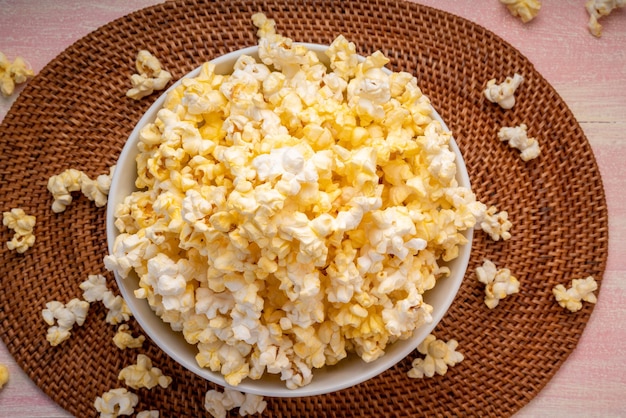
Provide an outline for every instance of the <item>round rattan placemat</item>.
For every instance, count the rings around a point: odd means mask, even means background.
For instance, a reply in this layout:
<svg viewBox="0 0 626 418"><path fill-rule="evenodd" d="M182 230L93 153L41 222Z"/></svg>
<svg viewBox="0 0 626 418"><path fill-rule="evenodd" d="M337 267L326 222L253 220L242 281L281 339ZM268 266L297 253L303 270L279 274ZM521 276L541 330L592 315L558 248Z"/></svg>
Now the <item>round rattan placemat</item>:
<svg viewBox="0 0 626 418"><path fill-rule="evenodd" d="M47 301L82 297L78 285L90 274L106 273L109 286L117 290L113 276L104 270L102 259L106 253L105 208L97 208L84 197L78 197L64 213L54 214L50 208L52 199L46 188L48 178L68 168L80 168L92 177L106 172L115 161L135 123L157 95L137 102L125 97L137 50L150 49L177 79L208 59L257 42L250 15L261 10L276 20L279 32L300 42L330 43L339 33L354 42L362 55L379 49L391 59L390 68L415 73L422 88L452 130L464 156L475 192L481 201L507 211L514 224L512 240L494 243L483 233L476 233L469 269L453 306L433 333L442 339L456 338L466 359L443 376L430 379L409 379L406 373L417 352L377 378L334 394L304 398L268 399L266 416L323 416L510 415L528 403L548 382L575 347L594 307L588 303L575 315L557 306L550 291L554 285L592 274L599 282L605 269L608 241L607 211L601 178L590 145L566 104L526 58L500 38L474 23L441 11L402 1L248 1L222 2L196 1L168 2L130 14L87 35L54 59L28 84L7 115L0 129L0 211L21 207L37 217L35 246L21 256L3 246L0 251L0 333L12 355L38 386L63 408L77 416L94 416L93 400L105 391L123 385L116 379L120 369L135 362L137 353L144 352L174 381L168 389L137 390L140 400L136 410L159 409L163 417L204 416L203 397L214 386L180 367L148 340L141 350L118 350L111 340L116 329L104 322L105 312L101 303L93 303L84 327L74 327L72 338L56 348L45 341L46 327L40 315ZM496 309L488 310L483 302L484 291L472 272L486 257L512 270L521 283L521 292L504 300ZM525 77L513 110L505 111L485 100L480 91L491 77L500 80L516 71ZM524 164L517 152L496 138L498 128L526 123L530 134L540 139L542 157ZM8 241L13 233L2 227L0 241ZM137 322L130 320L131 329L140 332Z"/></svg>

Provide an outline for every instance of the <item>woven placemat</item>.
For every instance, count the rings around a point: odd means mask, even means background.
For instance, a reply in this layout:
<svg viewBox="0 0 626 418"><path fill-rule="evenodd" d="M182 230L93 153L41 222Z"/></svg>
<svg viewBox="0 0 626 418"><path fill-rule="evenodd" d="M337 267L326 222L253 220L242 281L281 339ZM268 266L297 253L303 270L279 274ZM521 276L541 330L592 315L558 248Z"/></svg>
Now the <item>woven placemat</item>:
<svg viewBox="0 0 626 418"><path fill-rule="evenodd" d="M71 167L81 169L93 178L114 164L133 126L157 95L137 102L125 97L137 50L149 48L176 79L215 56L257 43L251 15L260 10L277 21L277 31L298 41L328 44L341 33L354 42L362 55L380 50L391 59L390 68L411 72L453 132L467 164L474 191L482 202L506 210L514 224L511 241L493 242L483 233L476 233L468 272L451 309L433 333L441 339L456 338L466 359L443 375L430 379L411 379L406 376L416 352L388 372L354 387L330 395L288 399L268 399L267 416L436 416L511 415L535 397L573 351L593 310L591 303L575 314L560 308L551 295L552 286L592 274L600 283L606 262L608 242L607 210L601 178L590 145L566 104L524 56L493 33L460 17L412 3L379 0L331 1L249 1L226 2L192 1L169 2L133 13L98 29L69 47L30 81L5 118L0 131L0 211L21 207L37 217L35 246L21 256L0 246L0 327L2 338L15 359L41 389L70 413L81 417L97 415L92 402L105 391L124 385L116 379L120 369L135 362L138 351L145 353L174 381L168 389L136 390L140 400L136 410L159 409L162 417L204 416L203 398L206 391L216 387L178 366L148 340L140 350L119 350L113 343L114 327L104 323L105 311L101 303L93 303L84 327L74 327L72 338L55 348L45 341L46 327L40 315L47 301L82 297L78 285L90 274L106 274L109 286L118 291L112 275L105 272L102 260L106 253L105 210L79 196L64 213L54 215L46 185L49 177ZM511 270L521 282L521 291L490 311L483 302L484 292L473 271L486 257ZM517 153L495 137L500 127L527 123L530 135L539 138L543 154L539 158L524 164ZM484 99L481 91L489 78L501 80L517 71L525 77L513 110L505 111ZM9 241L13 233L2 227L0 241ZM131 330L141 332L136 322L130 320Z"/></svg>

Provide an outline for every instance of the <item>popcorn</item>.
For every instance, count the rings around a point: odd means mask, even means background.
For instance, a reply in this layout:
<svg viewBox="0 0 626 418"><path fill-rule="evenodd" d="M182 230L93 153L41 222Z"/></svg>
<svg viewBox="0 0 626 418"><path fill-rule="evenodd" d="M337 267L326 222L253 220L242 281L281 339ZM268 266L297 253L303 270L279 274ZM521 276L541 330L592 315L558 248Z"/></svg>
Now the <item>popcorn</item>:
<svg viewBox="0 0 626 418"><path fill-rule="evenodd" d="M209 390L205 395L205 400L204 407L214 418L223 418L227 416L227 412L235 408L239 408L239 415L243 416L263 413L267 405L262 396L244 393L225 387L223 393L216 390Z"/></svg>
<svg viewBox="0 0 626 418"><path fill-rule="evenodd" d="M496 79L492 79L488 81L486 88L483 93L490 102L499 104L504 109L511 109L515 103L515 96L514 96L516 89L520 86L524 79L521 75L515 73L513 77L507 77L504 82L500 84L496 84Z"/></svg>
<svg viewBox="0 0 626 418"><path fill-rule="evenodd" d="M108 391L95 399L94 406L99 413L101 418L114 418L123 415L132 415L134 412L134 408L138 402L138 396L124 388L116 388Z"/></svg>
<svg viewBox="0 0 626 418"><path fill-rule="evenodd" d="M66 304L58 301L54 301L46 303L46 308L42 310L42 315L44 320L50 327L48 330L46 338L49 343L53 346L59 345L64 341L68 339L71 335L70 331L75 324L82 326L86 318L90 303L74 298Z"/></svg>
<svg viewBox="0 0 626 418"><path fill-rule="evenodd" d="M408 373L409 377L414 378L433 377L436 373L443 376L447 371L449 366L454 366L462 361L465 358L462 354L456 351L458 345L457 341L453 339L446 342L438 339L430 333L418 347L418 351L426 357L416 359L412 363L412 368Z"/></svg>
<svg viewBox="0 0 626 418"><path fill-rule="evenodd" d="M141 335L135 338L132 335L127 324L121 324L118 328L113 340L116 346L121 349L132 348L140 348L145 340L145 336Z"/></svg>
<svg viewBox="0 0 626 418"><path fill-rule="evenodd" d="M527 124L522 124L516 127L504 127L499 130L498 137L501 141L505 142L507 141L510 146L521 151L521 157L524 162L536 158L540 155L540 148L538 142L535 138L529 138L527 135Z"/></svg>
<svg viewBox="0 0 626 418"><path fill-rule="evenodd" d="M89 275L87 279L78 286L83 290L83 298L88 302L101 301L107 309L107 314L105 321L110 324L117 325L123 322L128 321L132 313L123 298L109 290L106 284L106 278L102 275Z"/></svg>
<svg viewBox="0 0 626 418"><path fill-rule="evenodd" d="M519 16L523 23L527 23L536 17L541 7L541 2L538 0L500 0L501 3L505 5L513 16Z"/></svg>
<svg viewBox="0 0 626 418"><path fill-rule="evenodd" d="M140 50L137 55L135 63L137 72L131 76L131 80L132 88L126 92L126 96L136 100L140 99L151 94L156 90L163 90L172 77L171 73L162 69L159 60L147 50Z"/></svg>
<svg viewBox="0 0 626 418"><path fill-rule="evenodd" d="M618 8L624 7L626 4L626 0L588 0L585 5L587 11L589 15L588 28L591 34L597 37L601 37L602 31L602 26L599 24L598 19L604 16L608 16L612 11Z"/></svg>
<svg viewBox="0 0 626 418"><path fill-rule="evenodd" d="M36 222L36 216L27 215L23 209L19 208L13 208L11 211L3 213L3 225L13 230L15 233L11 241L7 241L7 246L10 250L14 250L19 253L23 253L35 244L35 236L33 233L33 229Z"/></svg>
<svg viewBox="0 0 626 418"><path fill-rule="evenodd" d="M136 190L115 208L116 226L120 232L104 261L106 268L126 279L133 272L139 280L135 297L146 299L157 315L198 348L197 364L222 374L229 385L236 386L245 378L258 379L266 373L277 374L291 390L310 383L314 369L337 363L352 351L369 363L383 355L388 344L409 338L415 328L432 321L432 309L421 296L450 271L441 263L458 257L459 247L468 242L462 232L475 227L487 208L467 189L457 185L455 155L449 148L451 134L432 118L432 108L411 74L383 71L388 59L378 52L360 62L354 45L340 35L327 50L330 69L313 52L276 33L274 21L259 13L252 18L259 31L259 62L248 56L238 58L231 75L217 75L212 64L203 64L197 77L185 80L168 94L154 121L141 130L138 145ZM223 414L227 408L212 406L214 414Z"/></svg>
<svg viewBox="0 0 626 418"><path fill-rule="evenodd" d="M497 208L494 206L490 206L485 212L481 222L480 223L480 227L484 232L488 233L493 240L497 241L501 239L505 241L511 238L511 235L509 231L513 224L508 219L508 211L503 211L497 212Z"/></svg>
<svg viewBox="0 0 626 418"><path fill-rule="evenodd" d="M102 301L108 289L106 282L106 278L102 275L88 275L88 279L83 282L79 286L82 291L83 289L83 299L88 302Z"/></svg>
<svg viewBox="0 0 626 418"><path fill-rule="evenodd" d="M115 165L109 169L109 173L98 176L95 180L91 180L86 174L79 170L75 169L69 169L65 170L59 174L50 177L47 186L49 192L53 195L54 201L52 205L52 209L56 214L65 211L66 207L72 202L73 198L71 193L81 191L89 200L94 201L97 207L102 207L106 205L107 199L112 177L115 169Z"/></svg>
<svg viewBox="0 0 626 418"><path fill-rule="evenodd" d="M499 303L499 301L509 295L519 292L519 282L511 273L509 269L497 269L494 263L487 259L485 259L482 266L476 267L476 274L479 281L485 285L485 303L489 309L495 308Z"/></svg>
<svg viewBox="0 0 626 418"><path fill-rule="evenodd" d="M137 357L137 364L128 366L121 370L118 376L118 380L123 380L126 385L134 389L146 388L151 389L158 385L163 388L167 388L171 382L173 378L164 375L160 369L152 366L152 363L149 357L143 354L139 354Z"/></svg>
<svg viewBox="0 0 626 418"><path fill-rule="evenodd" d="M116 325L129 320L132 313L126 303L122 297L118 295L114 295L111 291L105 291L102 301L104 305L108 310L105 320L108 324Z"/></svg>
<svg viewBox="0 0 626 418"><path fill-rule="evenodd" d="M7 366L3 364L0 363L0 390L9 380L9 370Z"/></svg>
<svg viewBox="0 0 626 418"><path fill-rule="evenodd" d="M582 307L582 301L593 303L597 303L597 298L593 292L598 289L597 283L593 277L594 276L589 276L584 279L572 279L570 288L565 288L562 284L556 285L553 289L553 294L560 306L567 309L572 312L579 311Z"/></svg>
<svg viewBox="0 0 626 418"><path fill-rule="evenodd" d="M137 413L137 418L159 418L159 411L157 410L150 410L148 411L142 411Z"/></svg>
<svg viewBox="0 0 626 418"><path fill-rule="evenodd" d="M12 95L17 84L21 84L25 82L34 75L34 73L27 62L22 57L16 57L14 61L10 62L4 54L0 51L0 91L4 97L8 97Z"/></svg>

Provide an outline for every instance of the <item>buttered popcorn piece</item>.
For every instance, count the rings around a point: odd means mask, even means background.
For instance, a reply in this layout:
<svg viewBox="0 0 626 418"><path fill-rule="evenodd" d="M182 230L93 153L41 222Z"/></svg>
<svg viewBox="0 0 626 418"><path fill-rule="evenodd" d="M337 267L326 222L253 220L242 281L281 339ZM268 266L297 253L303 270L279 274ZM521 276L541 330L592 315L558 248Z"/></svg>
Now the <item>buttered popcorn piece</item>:
<svg viewBox="0 0 626 418"><path fill-rule="evenodd" d="M262 396L240 392L229 388L224 388L223 393L216 390L209 390L205 395L204 408L215 418L223 418L227 416L227 412L235 408L239 408L239 415L244 416L262 413L266 408L267 403L264 401Z"/></svg>
<svg viewBox="0 0 626 418"><path fill-rule="evenodd" d="M131 76L131 80L132 88L126 92L127 97L138 100L153 93L154 91L163 90L172 78L171 73L162 69L160 61L147 50L140 50L137 55L135 64L137 73Z"/></svg>
<svg viewBox="0 0 626 418"><path fill-rule="evenodd" d="M378 52L360 62L354 45L340 35L328 48L329 69L314 52L276 33L274 21L259 13L252 20L259 30L259 62L248 56L238 58L231 75L218 75L212 63L203 64L197 77L185 80L169 93L154 122L141 129L138 145L136 191L114 209L119 233L104 266L124 278L134 271L139 279L135 297L146 299L158 315L198 348L197 363L223 375L228 385L238 385L244 378L258 379L265 373L277 374L292 390L311 382L314 369L337 363L353 351L367 362L382 357L388 344L410 337L413 329L432 321L432 307L425 303L422 295L450 272L442 263L458 256L459 248L467 242L463 232L474 227L485 209L470 190L457 185L455 153L449 148L451 134L432 118L432 108L411 73L383 71L389 60Z"/></svg>
<svg viewBox="0 0 626 418"><path fill-rule="evenodd" d="M35 74L27 62L21 57L16 57L12 63L1 51L0 53L0 91L4 97L10 97L14 92L16 85L21 84L25 82Z"/></svg>
<svg viewBox="0 0 626 418"><path fill-rule="evenodd" d="M106 279L103 275L89 275L87 279L78 286L83 290L83 298L88 302L92 302L101 301L107 310L106 322L113 325L117 325L123 322L128 321L132 313L130 309L122 297L113 293L107 286Z"/></svg>
<svg viewBox="0 0 626 418"><path fill-rule="evenodd" d="M123 380L126 385L134 389L144 388L151 389L157 385L163 388L167 388L171 382L173 378L163 375L161 368L153 367L150 358L144 354L139 354L137 357L137 363L133 365L128 366L121 370L118 376L118 380Z"/></svg>
<svg viewBox="0 0 626 418"><path fill-rule="evenodd" d="M489 309L495 308L499 303L499 301L507 296L519 292L520 284L516 277L512 276L510 270L505 268L501 269L497 269L496 265L488 259L485 259L482 266L476 267L476 275L479 281L485 285L485 303Z"/></svg>
<svg viewBox="0 0 626 418"><path fill-rule="evenodd" d="M47 333L46 339L53 347L60 344L71 336L71 330L75 324L82 326L86 318L90 303L74 298L66 304L58 301L54 301L46 303L46 308L42 310L42 315L45 322L50 326Z"/></svg>
<svg viewBox="0 0 626 418"><path fill-rule="evenodd" d="M22 208L14 208L9 211L3 213L3 225L14 231L14 235L11 240L7 242L7 246L10 250L14 250L19 253L23 253L33 246L35 242L35 236L33 231L36 221L36 217L31 215L27 215Z"/></svg>
<svg viewBox="0 0 626 418"><path fill-rule="evenodd" d="M495 79L489 80L483 94L491 103L496 103L506 110L511 109L515 103L515 93L517 89L522 83L524 79L521 75L515 73L513 77L507 77L503 83L497 84Z"/></svg>
<svg viewBox="0 0 626 418"><path fill-rule="evenodd" d="M138 348L142 347L145 337L141 335L137 337L133 337L128 325L126 324L121 324L118 328L116 334L114 335L113 340L116 346L121 349L134 348Z"/></svg>
<svg viewBox="0 0 626 418"><path fill-rule="evenodd" d="M426 357L416 359L412 363L412 368L408 373L408 377L415 378L432 377L436 374L443 375L448 371L448 367L454 366L462 361L464 357L461 353L457 352L458 342L453 339L446 342L438 339L431 334L425 338L423 342L418 345L418 351Z"/></svg>
<svg viewBox="0 0 626 418"><path fill-rule="evenodd" d="M138 412L136 417L139 418L159 418L160 412L157 410L145 410L147 411L142 411Z"/></svg>
<svg viewBox="0 0 626 418"><path fill-rule="evenodd" d="M1 390L3 386L8 383L9 379L9 370L7 366L3 364L0 363L0 388Z"/></svg>
<svg viewBox="0 0 626 418"><path fill-rule="evenodd" d="M567 309L572 312L576 312L582 309L582 303L583 301L596 304L597 298L593 292L597 290L597 283L593 277L594 276L589 276L584 279L572 279L570 287L566 289L561 283L553 288L553 294L560 306Z"/></svg>
<svg viewBox="0 0 626 418"><path fill-rule="evenodd" d="M521 152L520 156L524 162L536 158L540 155L540 149L538 141L534 138L527 136L527 124L522 124L515 127L502 127L498 133L498 137L501 141L506 142L513 148L517 149Z"/></svg>
<svg viewBox="0 0 626 418"><path fill-rule="evenodd" d="M132 415L134 412L134 408L138 402L138 396L124 388L116 388L108 391L95 399L94 406L99 413L101 418L114 418L123 415Z"/></svg>
<svg viewBox="0 0 626 418"><path fill-rule="evenodd" d="M76 169L67 169L57 175L51 176L48 181L47 188L52 195L54 200L52 206L53 212L58 213L63 212L73 199L72 192L76 192L81 191L89 200L94 201L97 207L102 207L106 205L112 177L115 169L115 165L109 169L109 173L98 176L95 181L91 179L83 172Z"/></svg>
<svg viewBox="0 0 626 418"><path fill-rule="evenodd" d="M495 241L501 240L505 241L511 238L511 235L509 231L512 226L512 222L508 218L508 211L502 211L498 212L496 206L491 206L484 212L484 216L480 222L480 228L485 232L489 234L491 238Z"/></svg>
<svg viewBox="0 0 626 418"><path fill-rule="evenodd" d="M615 9L623 7L626 5L626 0L588 0L585 5L587 11L589 15L588 28L591 34L597 37L601 37L602 33L602 27L598 20L602 17L607 16L612 13Z"/></svg>
<svg viewBox="0 0 626 418"><path fill-rule="evenodd" d="M529 22L537 16L541 7L541 2L538 0L500 0L501 3L505 5L509 11L513 16L517 16L525 23Z"/></svg>

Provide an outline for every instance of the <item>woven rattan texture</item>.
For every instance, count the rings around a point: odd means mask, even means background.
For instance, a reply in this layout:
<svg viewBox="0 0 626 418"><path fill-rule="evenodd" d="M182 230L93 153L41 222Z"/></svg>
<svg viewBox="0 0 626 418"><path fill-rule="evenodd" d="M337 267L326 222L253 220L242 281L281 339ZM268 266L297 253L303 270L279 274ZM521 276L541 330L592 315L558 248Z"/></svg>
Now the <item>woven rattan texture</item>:
<svg viewBox="0 0 626 418"><path fill-rule="evenodd" d="M23 255L8 251L3 244L0 253L0 326L2 338L22 369L56 402L77 417L94 416L93 400L105 391L123 385L116 379L120 369L135 362L138 351L146 353L174 381L168 389L137 390L140 400L137 410L159 409L164 417L203 416L203 394L215 386L182 369L149 341L141 350L118 350L111 341L116 329L104 322L105 311L101 303L93 303L84 327L75 327L72 338L56 348L45 342L46 327L40 313L46 302L82 297L78 284L90 274L106 273L109 286L117 291L113 276L105 271L102 260L106 253L105 210L78 196L65 213L55 214L50 209L52 199L46 188L48 178L68 168L80 168L94 178L114 164L132 128L157 95L137 102L125 97L137 50L150 49L177 79L207 60L257 42L250 16L259 10L276 19L279 32L301 42L329 43L340 33L355 42L360 53L367 54L379 49L391 59L391 68L415 73L422 88L452 130L464 156L476 195L485 203L507 211L514 224L512 240L496 243L477 231L468 272L455 302L434 333L441 339L456 338L466 359L442 377L412 380L406 375L415 353L388 372L357 386L331 395L291 399L268 399L267 416L434 416L511 415L530 401L547 383L575 347L594 307L588 304L575 315L561 309L551 297L554 284L593 274L599 282L605 269L608 241L607 212L602 182L588 141L565 103L525 57L494 34L459 17L411 3L377 0L290 2L268 0L221 2L169 2L128 15L99 29L74 44L46 66L22 92L2 124L0 134L0 211L21 207L37 217L35 246ZM473 272L485 257L511 269L521 282L521 292L506 299L493 311L483 304L484 293ZM517 153L495 137L499 127L527 123L530 135L540 139L542 157L524 164ZM489 78L500 80L516 71L525 77L513 110L505 111L485 100L480 92ZM9 241L12 232L2 227L0 241ZM130 320L131 329L140 332L137 322Z"/></svg>

